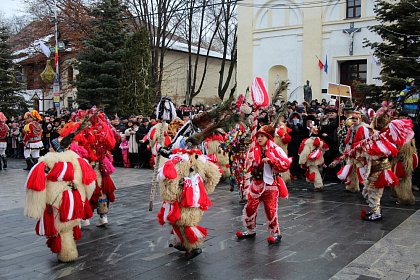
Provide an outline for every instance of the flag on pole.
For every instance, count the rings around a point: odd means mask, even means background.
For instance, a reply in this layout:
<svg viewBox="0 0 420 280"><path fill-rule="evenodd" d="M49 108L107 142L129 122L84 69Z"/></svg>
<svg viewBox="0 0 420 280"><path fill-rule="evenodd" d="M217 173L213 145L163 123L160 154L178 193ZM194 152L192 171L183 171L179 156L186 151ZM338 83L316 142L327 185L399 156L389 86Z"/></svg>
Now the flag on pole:
<svg viewBox="0 0 420 280"><path fill-rule="evenodd" d="M324 71L327 75L328 73L328 67L327 54L326 57L324 68Z"/></svg>
<svg viewBox="0 0 420 280"><path fill-rule="evenodd" d="M51 52L49 48L49 47L46 46L44 42L40 42L39 44L41 51L45 56L49 58L51 54Z"/></svg>
<svg viewBox="0 0 420 280"><path fill-rule="evenodd" d="M55 49L55 63L54 61L55 68L57 66L59 57L58 56L58 47L56 44Z"/></svg>
<svg viewBox="0 0 420 280"><path fill-rule="evenodd" d="M320 69L321 70L325 69L324 68L324 64L317 56L318 60L318 66Z"/></svg>

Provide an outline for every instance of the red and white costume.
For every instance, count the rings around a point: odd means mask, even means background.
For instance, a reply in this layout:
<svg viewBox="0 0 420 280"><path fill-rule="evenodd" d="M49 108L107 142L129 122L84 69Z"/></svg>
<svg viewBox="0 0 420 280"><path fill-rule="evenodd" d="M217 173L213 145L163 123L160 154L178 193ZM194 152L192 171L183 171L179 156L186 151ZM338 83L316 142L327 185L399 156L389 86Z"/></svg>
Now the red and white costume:
<svg viewBox="0 0 420 280"><path fill-rule="evenodd" d="M158 179L160 183L161 196L163 201L161 208L157 216L158 220L161 225L167 223L172 226L171 232L175 238L173 245L179 249L180 247L187 252L186 257L194 250L199 250L200 245L202 244L207 233L206 229L198 225L204 212L211 206L211 202L207 194L214 191L215 187L219 181L221 173L217 165L213 163L204 155L198 150L191 150L175 149L169 159L159 170Z"/></svg>
<svg viewBox="0 0 420 280"><path fill-rule="evenodd" d="M260 203L263 203L268 222L268 230L271 236L279 236L280 234L277 211L278 207L278 197L284 198L288 198L288 190L281 176L282 173L288 170L292 161L282 149L273 142L274 128L267 126L263 126L256 134L257 138L260 133L265 135L268 139L264 147L256 143L254 147L249 151L248 156L252 159L252 163L248 171L251 175L252 179L248 196L248 201L243 211L243 223L249 233L255 232L258 207ZM238 232L237 235L240 239L242 233ZM264 163L263 161L264 157L269 160Z"/></svg>
<svg viewBox="0 0 420 280"><path fill-rule="evenodd" d="M359 192L360 190L359 184L363 184L363 175L366 171L366 165L362 162L358 162L351 158L346 161L347 168L349 168L349 172L345 174L338 174L338 178L343 181L345 181L346 189L351 192ZM345 147L345 152L350 150L357 146L359 142L369 137L369 126L365 123L359 123L360 119L360 115L357 111L353 116L353 118L357 118L358 122L352 125L348 131L345 141L346 149Z"/></svg>
<svg viewBox="0 0 420 280"><path fill-rule="evenodd" d="M0 157L5 157L5 152L7 148L7 138L9 134L9 128L7 124L5 124L6 120L6 118L2 112L0 112ZM0 164L1 166L1 162Z"/></svg>
<svg viewBox="0 0 420 280"><path fill-rule="evenodd" d="M24 149L24 155L25 159L32 158L36 160L39 158L40 151L43 147L42 136L42 127L39 122L41 118L37 111L33 110L32 112L27 112L25 115L25 119L27 123L24 127L23 131L24 135L23 139Z"/></svg>
<svg viewBox="0 0 420 280"><path fill-rule="evenodd" d="M288 153L288 145L291 141L290 131L291 132L292 131L284 122L280 122L275 132L274 141L277 145L281 147L286 154ZM283 181L284 179L285 183L287 183L291 181L290 171L287 171L282 174Z"/></svg>
<svg viewBox="0 0 420 280"><path fill-rule="evenodd" d="M37 235L47 237L47 245L53 253L58 253L58 259L63 262L68 262L76 260L78 256L75 240L81 239L80 221L91 217L93 213L89 203L89 199L92 195L95 185L95 173L89 163L72 151L66 151L61 153L51 152L42 157L38 163L30 170L26 184L26 192L25 215L29 217L38 219L35 229Z"/></svg>
<svg viewBox="0 0 420 280"><path fill-rule="evenodd" d="M320 168L322 168L324 164L324 153L329 150L328 145L316 135L314 135L309 138L304 139L300 146L299 151L299 163L303 169L306 169L306 180L314 184L315 191L322 190L323 188L323 184L322 177L320 173Z"/></svg>

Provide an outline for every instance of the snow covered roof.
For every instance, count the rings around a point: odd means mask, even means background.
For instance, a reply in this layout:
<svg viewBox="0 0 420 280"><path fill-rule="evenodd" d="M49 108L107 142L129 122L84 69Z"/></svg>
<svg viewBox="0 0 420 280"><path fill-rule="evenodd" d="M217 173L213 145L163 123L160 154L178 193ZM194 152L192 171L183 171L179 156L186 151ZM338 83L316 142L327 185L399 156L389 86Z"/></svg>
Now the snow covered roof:
<svg viewBox="0 0 420 280"><path fill-rule="evenodd" d="M48 47L50 39L54 37L54 34L50 34L43 37L37 39L30 43L28 47L14 51L11 55L16 58L14 60L13 58L13 63L18 63L30 58L34 57L37 54L41 52L40 49L40 44L41 42L47 45ZM66 49L66 51L71 51L71 47L70 50Z"/></svg>
<svg viewBox="0 0 420 280"><path fill-rule="evenodd" d="M188 44L182 42L171 40L167 48L171 50L173 50L188 53ZM222 59L223 58L223 54L216 51L210 50L208 55L210 57ZM207 56L207 49L202 47L200 50L199 54L203 56ZM198 47L194 45L191 46L191 52L196 55L198 51ZM227 61L231 59L230 55L227 54L226 57Z"/></svg>

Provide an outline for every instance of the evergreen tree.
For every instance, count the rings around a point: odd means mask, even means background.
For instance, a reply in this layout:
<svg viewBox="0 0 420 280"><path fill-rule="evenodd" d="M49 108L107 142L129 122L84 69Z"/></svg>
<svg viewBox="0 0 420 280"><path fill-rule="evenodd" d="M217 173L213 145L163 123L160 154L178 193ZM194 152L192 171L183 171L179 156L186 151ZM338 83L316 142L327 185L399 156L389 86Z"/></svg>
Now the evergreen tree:
<svg viewBox="0 0 420 280"><path fill-rule="evenodd" d="M121 80L121 93L117 112L122 115L127 115L131 113L140 114L147 114L151 112L153 107L154 99L152 96L152 91L150 85L150 65L151 61L149 44L147 31L143 28L141 30L132 34L128 39L125 46L125 51L123 57L123 70Z"/></svg>
<svg viewBox="0 0 420 280"><path fill-rule="evenodd" d="M84 49L80 52L78 57L79 63L78 67L79 71L76 82L77 88L77 102L80 109L86 109L94 105L104 110L108 113L112 113L116 112L119 101L120 80L122 72L122 57L124 52L124 48L126 29L123 19L125 10L119 0L101 0L93 9L91 14L94 18L91 22L91 32L84 44Z"/></svg>
<svg viewBox="0 0 420 280"><path fill-rule="evenodd" d="M383 65L381 76L384 85L383 88L389 94L394 96L402 90L405 86L405 80L407 77L420 78L420 61L419 57L420 49L420 0L403 0L396 2L391 2L383 0L378 0L375 7L376 18L380 24L370 27L370 30L374 31L382 38L382 42L374 42L368 41L366 45L372 47L375 55L379 58Z"/></svg>
<svg viewBox="0 0 420 280"><path fill-rule="evenodd" d="M14 65L12 61L11 49L7 42L9 35L6 26L0 26L0 109L5 115L9 117L16 114L21 113L27 110L27 105L21 93L21 85L17 82L14 69Z"/></svg>

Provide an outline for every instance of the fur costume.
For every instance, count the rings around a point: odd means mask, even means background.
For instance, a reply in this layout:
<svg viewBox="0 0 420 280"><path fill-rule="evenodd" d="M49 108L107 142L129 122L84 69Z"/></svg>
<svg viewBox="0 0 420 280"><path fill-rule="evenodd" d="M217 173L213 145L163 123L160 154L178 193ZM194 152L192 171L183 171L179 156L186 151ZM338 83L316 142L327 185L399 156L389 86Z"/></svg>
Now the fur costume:
<svg viewBox="0 0 420 280"><path fill-rule="evenodd" d="M150 130L146 136L146 141L147 139L149 141L149 145L151 149L152 155L150 161L150 166L153 168L155 164L156 158L161 147L160 143L158 142L159 140L159 134L162 127L162 125L164 130L163 135L164 138L163 143L163 147L167 147L172 144L171 143L171 139L168 134L168 129L169 125L165 122L159 123L153 126ZM161 158L160 167L164 164L165 160L164 158Z"/></svg>
<svg viewBox="0 0 420 280"><path fill-rule="evenodd" d="M418 165L418 161L417 152L414 139L410 142L405 144L400 148L398 153L396 157L392 160L392 169L398 178L399 182L395 189L397 199L400 204L411 205L415 205L415 197L412 191L412 174L414 170Z"/></svg>
<svg viewBox="0 0 420 280"><path fill-rule="evenodd" d="M81 219L89 219L93 214L89 202L94 190L96 177L95 173L88 163L82 158L72 151L69 150L61 153L51 152L40 158L39 162L33 167L28 176L26 184L26 192L25 215L29 217L38 219L35 230L38 235L47 237L47 245L53 253L57 253L59 261L68 262L76 260L78 256L75 240L81 239L80 223Z"/></svg>
<svg viewBox="0 0 420 280"><path fill-rule="evenodd" d="M328 145L315 134L309 138L305 139L301 144L299 150L299 163L306 171L306 178L307 182L313 183L316 191L323 189L323 183L321 174L319 168L322 168L324 164L324 153L329 149Z"/></svg>
<svg viewBox="0 0 420 280"><path fill-rule="evenodd" d="M395 120L390 122L390 116L386 111L377 113L372 122L372 128L369 129L369 135L367 139L361 141L353 148L345 152L340 158L343 159L353 159L360 166L359 170L365 186L362 192L363 197L366 199L370 208L370 212L362 211L361 218L368 221L377 221L382 219L380 203L384 187L394 187L398 185L398 177L394 172L388 158L395 158L399 152L397 146L403 146L411 141L414 136L412 120ZM346 165L340 170L339 175L346 177L353 165Z"/></svg>
<svg viewBox="0 0 420 280"><path fill-rule="evenodd" d="M367 124L362 122L363 123L355 123L348 129L346 138L344 142L346 146L345 147L345 152L353 148L361 141L369 137L369 128ZM360 190L359 184L363 184L363 180L362 178L360 169L362 166L352 159L349 159L346 163L346 165L352 165L350 172L346 178L345 176L345 181L346 190L352 192L359 192ZM360 115L356 112L352 117L360 120Z"/></svg>
<svg viewBox="0 0 420 280"><path fill-rule="evenodd" d="M278 197L284 198L288 198L288 190L281 176L281 174L288 170L292 161L283 150L273 142L274 130L273 126L265 125L256 134L256 143L247 155L252 159L252 163L248 171L251 175L252 181L249 192L248 201L243 211L243 222L248 231L244 232L237 232L237 237L241 239L255 236L256 220L259 203L263 203L268 222L268 229L271 236L267 239L269 243L278 243L281 238L278 221L277 208L278 210ZM260 133L268 138L263 147L259 144L258 140Z"/></svg>
<svg viewBox="0 0 420 280"><path fill-rule="evenodd" d="M168 136L172 139L174 138L180 128L183 127L184 123L184 121L180 119L175 119L169 123L168 130Z"/></svg>
<svg viewBox="0 0 420 280"><path fill-rule="evenodd" d="M223 172L222 174L222 178L223 180L229 178L231 174L230 171L229 157L227 152L226 152L222 149L221 144L224 143L225 139L224 135L219 134L215 134L211 136L206 138L206 143L207 155L214 160L213 162L217 164Z"/></svg>
<svg viewBox="0 0 420 280"><path fill-rule="evenodd" d="M169 159L159 171L158 178L160 182L160 191L163 202L161 209L157 216L160 224L169 223L172 227L172 232L175 238L174 247L180 250L185 250L187 258L193 252L197 251L203 242L207 234L207 230L199 225L204 212L211 206L211 202L207 195L213 192L220 179L221 174L217 165L208 160L207 156L203 155L201 151L197 150L191 150L175 149Z"/></svg>
<svg viewBox="0 0 420 280"><path fill-rule="evenodd" d="M292 131L289 127L288 128L284 122L279 122L279 124L276 130L274 138L274 142L280 147L281 147L286 154L288 153L288 144L290 143L291 139L290 132ZM281 175L286 184L287 183L291 181L290 171L289 170L285 172Z"/></svg>

